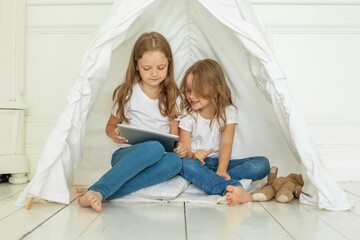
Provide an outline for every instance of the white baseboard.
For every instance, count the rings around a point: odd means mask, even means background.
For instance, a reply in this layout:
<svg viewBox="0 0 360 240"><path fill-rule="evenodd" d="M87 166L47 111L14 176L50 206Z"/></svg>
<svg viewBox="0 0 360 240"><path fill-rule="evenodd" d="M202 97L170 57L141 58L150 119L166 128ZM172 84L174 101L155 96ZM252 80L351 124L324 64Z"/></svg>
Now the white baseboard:
<svg viewBox="0 0 360 240"><path fill-rule="evenodd" d="M320 156L322 162L324 167L333 178L337 181L360 181L360 176L359 172L360 168L360 145L355 144L353 145L325 145L317 146Z"/></svg>

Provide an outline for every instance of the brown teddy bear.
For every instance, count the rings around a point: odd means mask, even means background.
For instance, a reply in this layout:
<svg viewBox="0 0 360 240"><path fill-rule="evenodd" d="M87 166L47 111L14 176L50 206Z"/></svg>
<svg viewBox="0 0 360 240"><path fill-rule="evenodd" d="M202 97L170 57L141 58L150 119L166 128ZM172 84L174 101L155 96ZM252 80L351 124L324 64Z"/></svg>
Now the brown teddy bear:
<svg viewBox="0 0 360 240"><path fill-rule="evenodd" d="M260 190L257 190L251 193L253 201L269 201L274 198L279 202L286 203L291 201L294 197L298 198L301 193L301 189L304 184L301 174L293 174L295 173L290 174L286 177L277 177L278 168L274 166L271 168L267 178L267 184L263 186Z"/></svg>

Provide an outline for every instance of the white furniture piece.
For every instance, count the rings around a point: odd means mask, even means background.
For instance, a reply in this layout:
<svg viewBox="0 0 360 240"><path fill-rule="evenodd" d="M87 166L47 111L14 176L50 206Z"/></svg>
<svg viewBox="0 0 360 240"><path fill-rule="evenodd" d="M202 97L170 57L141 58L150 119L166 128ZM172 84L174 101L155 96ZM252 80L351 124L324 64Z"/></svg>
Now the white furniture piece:
<svg viewBox="0 0 360 240"><path fill-rule="evenodd" d="M29 162L24 153L24 114L25 104L22 97L24 78L24 73L23 69L24 63L24 42L25 10L25 0L20 0L12 1L0 0L0 84L0 174L11 174L9 181L15 184L25 183L28 181L26 174L29 170Z"/></svg>
<svg viewBox="0 0 360 240"><path fill-rule="evenodd" d="M3 104L0 109L0 174L11 174L9 181L12 183L17 184L26 183L28 179L27 180L26 174L29 170L29 163L24 153L24 110L19 108L15 109L11 108L5 108Z"/></svg>

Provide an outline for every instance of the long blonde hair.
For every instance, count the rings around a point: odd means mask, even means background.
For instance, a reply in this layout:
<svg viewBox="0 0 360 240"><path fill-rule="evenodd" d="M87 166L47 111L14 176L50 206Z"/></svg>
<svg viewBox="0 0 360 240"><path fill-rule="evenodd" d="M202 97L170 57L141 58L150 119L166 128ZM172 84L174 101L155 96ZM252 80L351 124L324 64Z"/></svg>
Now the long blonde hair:
<svg viewBox="0 0 360 240"><path fill-rule="evenodd" d="M125 116L124 109L125 105L131 98L133 89L133 85L141 80L139 73L136 69L137 64L145 52L150 51L161 51L166 57L168 61L168 72L165 80L160 83L160 93L158 99L160 112L163 116L167 116L171 122L179 115L179 110L176 104L176 99L180 94L174 78L174 66L172 53L170 45L164 36L156 32L150 32L148 33L143 33L136 41L133 47L126 74L124 81L114 90L113 97L114 105L118 105L116 116L119 122L124 122L128 123L131 121Z"/></svg>
<svg viewBox="0 0 360 240"><path fill-rule="evenodd" d="M215 111L214 117L212 119L210 123L210 128L214 118L218 122L220 131L224 130L226 123L226 117L225 110L227 106L231 105L235 107L232 101L231 96L231 92L226 82L224 74L222 69L220 65L215 61L211 59L206 59L195 62L187 71L184 76L180 87L180 91L182 96L182 100L181 107L185 115L189 114L195 118L192 113L193 111L190 104L186 98L186 90L187 92L186 81L187 77L191 74L193 78L192 79L192 83L191 90L196 96L200 96L210 100L210 103Z"/></svg>

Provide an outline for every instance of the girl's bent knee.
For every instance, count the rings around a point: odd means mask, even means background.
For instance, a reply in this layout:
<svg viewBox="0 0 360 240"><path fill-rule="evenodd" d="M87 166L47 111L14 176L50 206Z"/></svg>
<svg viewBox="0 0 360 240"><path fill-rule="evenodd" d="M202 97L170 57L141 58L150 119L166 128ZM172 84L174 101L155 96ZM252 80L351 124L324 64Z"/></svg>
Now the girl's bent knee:
<svg viewBox="0 0 360 240"><path fill-rule="evenodd" d="M164 155L165 151L164 147L163 146L160 142L156 141L148 141L140 144L142 145L138 146L140 147L142 152L144 152L152 159L159 159Z"/></svg>
<svg viewBox="0 0 360 240"><path fill-rule="evenodd" d="M170 170L175 171L175 172L179 173L182 167L182 163L181 159L176 153L170 152L171 153L166 153L165 157L166 157L167 164Z"/></svg>
<svg viewBox="0 0 360 240"><path fill-rule="evenodd" d="M165 151L164 147L163 146L160 142L156 141L149 141L142 143L142 147L147 148L145 149L149 149L153 151L158 151L164 153Z"/></svg>
<svg viewBox="0 0 360 240"><path fill-rule="evenodd" d="M261 176L259 178L261 179L267 176L270 170L270 165L269 161L266 157L260 156L262 157L257 157L257 164L256 164L258 168L258 170Z"/></svg>
<svg viewBox="0 0 360 240"><path fill-rule="evenodd" d="M269 160L265 157L261 156L263 157L259 157L259 161L261 165L262 165L264 169L268 169L268 170L270 169L270 165Z"/></svg>

